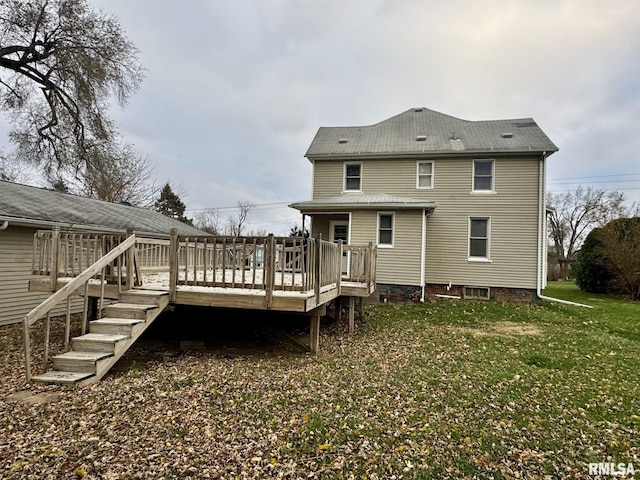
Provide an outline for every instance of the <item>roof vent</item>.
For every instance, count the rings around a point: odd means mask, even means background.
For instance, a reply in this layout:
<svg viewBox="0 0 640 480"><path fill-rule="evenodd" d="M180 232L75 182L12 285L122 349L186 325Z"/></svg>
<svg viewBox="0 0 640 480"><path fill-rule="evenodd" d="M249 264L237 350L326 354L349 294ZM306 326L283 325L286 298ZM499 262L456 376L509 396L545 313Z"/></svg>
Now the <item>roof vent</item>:
<svg viewBox="0 0 640 480"><path fill-rule="evenodd" d="M416 137L416 141L426 141L426 135L417 135Z"/></svg>
<svg viewBox="0 0 640 480"><path fill-rule="evenodd" d="M502 138L513 138L513 133L507 132L505 132L501 134Z"/></svg>
<svg viewBox="0 0 640 480"><path fill-rule="evenodd" d="M417 107L419 108L414 108L414 112L422 112L423 110L423 108L421 107Z"/></svg>
<svg viewBox="0 0 640 480"><path fill-rule="evenodd" d="M338 143L343 144L348 143L348 139L346 138L340 138L338 141Z"/></svg>

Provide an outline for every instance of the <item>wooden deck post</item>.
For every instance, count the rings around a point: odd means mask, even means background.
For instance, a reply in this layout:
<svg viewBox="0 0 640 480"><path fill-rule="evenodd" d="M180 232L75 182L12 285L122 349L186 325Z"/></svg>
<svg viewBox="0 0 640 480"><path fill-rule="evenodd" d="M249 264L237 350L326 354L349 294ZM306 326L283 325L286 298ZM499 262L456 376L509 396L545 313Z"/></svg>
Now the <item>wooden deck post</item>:
<svg viewBox="0 0 640 480"><path fill-rule="evenodd" d="M267 309L271 308L273 304L273 293L275 282L275 261L276 247L273 234L269 234L266 240L264 260L263 264L265 287L265 295L264 304Z"/></svg>
<svg viewBox="0 0 640 480"><path fill-rule="evenodd" d="M314 292L316 303L317 305L320 299L321 273L321 259L322 261L321 248L322 236L323 235L319 234L316 241L315 264L315 269L314 273L315 279Z"/></svg>
<svg viewBox="0 0 640 480"><path fill-rule="evenodd" d="M51 240L51 252L50 275L50 290L55 293L57 286L58 272L59 268L60 246L60 228L61 227L57 226L53 228Z"/></svg>
<svg viewBox="0 0 640 480"><path fill-rule="evenodd" d="M130 247L126 252L126 275L127 279L126 284L126 290L132 289L134 285L134 247ZM133 231L130 227L126 229L125 237L127 238L133 235Z"/></svg>
<svg viewBox="0 0 640 480"><path fill-rule="evenodd" d="M319 335L320 329L320 315L312 315L310 318L310 330L309 345L311 354L317 354L319 350L319 345L320 339Z"/></svg>
<svg viewBox="0 0 640 480"><path fill-rule="evenodd" d="M169 262L169 296L170 302L176 302L177 284L178 264L177 260L178 246L178 236L176 227L170 230Z"/></svg>
<svg viewBox="0 0 640 480"><path fill-rule="evenodd" d="M349 333L351 336L354 332L355 328L354 318L355 302L355 297L351 296L349 298L349 308L348 317L349 329Z"/></svg>
<svg viewBox="0 0 640 480"><path fill-rule="evenodd" d="M368 288L370 287L372 278L371 279L372 267L372 262L375 261L372 254L373 252L373 246L372 242L369 242L368 247L365 252L365 260L364 264L365 276L365 282Z"/></svg>
<svg viewBox="0 0 640 480"><path fill-rule="evenodd" d="M338 244L338 248L337 269L336 273L337 277L337 295L340 296L341 294L341 288L342 270L343 248L343 241L339 239Z"/></svg>

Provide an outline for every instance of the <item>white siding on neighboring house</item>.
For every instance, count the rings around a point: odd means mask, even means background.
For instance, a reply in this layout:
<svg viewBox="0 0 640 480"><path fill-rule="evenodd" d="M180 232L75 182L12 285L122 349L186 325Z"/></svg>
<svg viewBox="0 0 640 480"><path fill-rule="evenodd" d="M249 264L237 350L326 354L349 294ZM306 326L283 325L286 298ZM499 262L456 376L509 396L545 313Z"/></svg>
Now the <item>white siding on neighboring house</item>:
<svg viewBox="0 0 640 480"><path fill-rule="evenodd" d="M6 230L0 231L0 325L21 322L26 314L49 296L45 294L29 292L28 283L32 276L33 236L36 229L21 227L14 227L10 225ZM72 312L81 312L82 300L78 295L72 303ZM66 301L63 305L53 311L53 315L63 315L66 311Z"/></svg>

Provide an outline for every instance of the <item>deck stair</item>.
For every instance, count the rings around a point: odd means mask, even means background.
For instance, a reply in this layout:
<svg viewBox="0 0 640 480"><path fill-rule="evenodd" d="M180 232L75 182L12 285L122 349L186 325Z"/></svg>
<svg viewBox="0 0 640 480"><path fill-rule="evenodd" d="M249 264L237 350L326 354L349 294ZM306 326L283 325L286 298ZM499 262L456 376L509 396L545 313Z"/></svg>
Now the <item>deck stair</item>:
<svg viewBox="0 0 640 480"><path fill-rule="evenodd" d="M53 369L41 375L34 376L32 380L43 383L75 384L80 383L84 384L97 383L162 312L169 303L169 292L136 289L121 293L119 302L103 307L103 318L89 322L89 333L71 339L71 350L63 354L53 357Z"/></svg>

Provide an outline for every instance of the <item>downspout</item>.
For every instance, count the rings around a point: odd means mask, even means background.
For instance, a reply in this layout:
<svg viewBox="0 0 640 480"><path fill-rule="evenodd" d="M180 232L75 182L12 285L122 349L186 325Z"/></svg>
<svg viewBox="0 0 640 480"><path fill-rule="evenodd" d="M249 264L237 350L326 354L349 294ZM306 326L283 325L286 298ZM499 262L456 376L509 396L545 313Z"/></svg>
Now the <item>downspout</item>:
<svg viewBox="0 0 640 480"><path fill-rule="evenodd" d="M424 303L425 299L425 263L426 241L426 209L422 209L421 243L421 267L420 271L421 293L421 302Z"/></svg>
<svg viewBox="0 0 640 480"><path fill-rule="evenodd" d="M6 220L0 224L0 231L6 230L8 228L9 222Z"/></svg>
<svg viewBox="0 0 640 480"><path fill-rule="evenodd" d="M539 164L539 203L537 255L536 295L537 299L555 302L563 304L588 308L594 308L588 305L555 298L542 295L541 291L544 273L543 244L546 240L545 219L546 212L545 205L545 169L545 161L548 153L545 150L542 154Z"/></svg>

